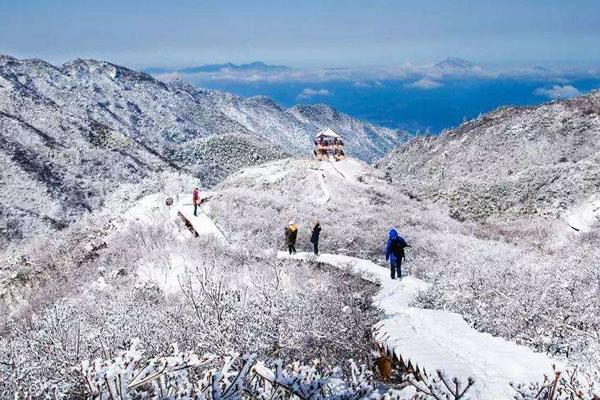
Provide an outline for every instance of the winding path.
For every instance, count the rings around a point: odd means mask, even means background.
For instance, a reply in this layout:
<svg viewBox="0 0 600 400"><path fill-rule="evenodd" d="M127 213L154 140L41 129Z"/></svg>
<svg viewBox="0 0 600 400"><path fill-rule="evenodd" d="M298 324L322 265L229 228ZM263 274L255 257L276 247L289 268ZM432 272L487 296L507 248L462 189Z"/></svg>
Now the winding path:
<svg viewBox="0 0 600 400"><path fill-rule="evenodd" d="M420 292L429 289L431 284L408 275L400 281L389 279L389 270L368 260L333 254L322 254L317 257L310 253L301 253L291 256L285 252L279 252L276 258L318 262L330 265L377 284L380 288L372 303L385 312L385 318L374 326L374 339L391 354L406 365L411 365L426 375L440 369L449 376L458 378L465 382L469 376L476 382L466 395L468 399L494 400L514 398L515 392L509 383L526 383L542 380L544 375L553 373L552 365L556 363L546 356L501 338L474 330L459 314L447 311L418 308L410 305ZM199 235L213 235L223 242L227 241L221 230L203 209L197 218L193 216L192 202L180 202L176 205L178 213L188 221ZM320 176L319 183L326 198L331 196Z"/></svg>
<svg viewBox="0 0 600 400"><path fill-rule="evenodd" d="M428 283L416 278L408 276L399 281L389 279L389 270L367 260L340 255L324 254L317 257L309 253L301 253L291 256L285 252L279 252L277 258L313 261L330 265L380 285L380 290L373 300L374 305L382 309L386 317L374 326L375 340L397 358L427 374L437 370L443 370L448 376L457 377L464 382L471 376L476 382L467 394L469 399L493 400L514 398L515 392L508 383L525 383L543 380L543 375L552 373L553 361L543 354L537 353L528 348L471 328L461 315L449 311L424 309L410 306L418 293L431 287Z"/></svg>

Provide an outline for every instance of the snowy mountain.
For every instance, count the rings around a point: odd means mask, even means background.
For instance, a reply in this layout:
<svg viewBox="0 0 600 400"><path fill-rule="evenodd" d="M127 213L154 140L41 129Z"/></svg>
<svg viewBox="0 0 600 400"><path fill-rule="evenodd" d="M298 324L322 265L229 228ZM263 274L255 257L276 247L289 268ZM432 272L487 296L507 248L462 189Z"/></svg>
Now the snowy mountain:
<svg viewBox="0 0 600 400"><path fill-rule="evenodd" d="M32 231L61 228L81 214L100 207L105 197L121 184L138 182L163 171L176 171L194 174L205 185L212 185L231 172L241 167L282 157L288 154L310 154L313 135L322 127L316 117L299 119L290 111L282 108L269 99L257 98L246 99L225 93L198 89L179 81L164 83L148 75L106 62L78 59L57 67L42 60L19 60L9 56L0 56L0 161L3 171L0 178L5 189L0 195L1 237L17 239L30 236ZM325 107L332 125L339 126L348 139L348 152L369 160L381 155L403 139L397 132L360 122ZM365 128L371 134L365 138Z"/></svg>
<svg viewBox="0 0 600 400"><path fill-rule="evenodd" d="M443 202L450 205L456 217L474 217L480 219L495 215L521 215L544 214L556 216L570 208L592 200L600 185L600 91L566 101L557 101L535 107L516 107L502 108L482 116L438 137L419 137L393 151L378 164L379 168L388 172L392 178L405 192Z"/></svg>
<svg viewBox="0 0 600 400"><path fill-rule="evenodd" d="M445 75L457 75L478 74L483 72L483 68L477 64L473 62L466 60L458 58L449 57L435 64L431 69L433 72Z"/></svg>
<svg viewBox="0 0 600 400"><path fill-rule="evenodd" d="M256 374L276 380L270 366L298 362L279 371L311 371L300 365L319 359L320 365L338 366L321 393L362 398L378 396L387 388L399 389L397 398L531 399L559 389L568 394L596 391L600 356L598 286L600 222L599 176L600 92L539 107L498 109L439 137L418 137L399 147L374 166L351 157L335 163L308 158L315 127L327 125L344 134L348 149L368 160L407 138L399 133L359 122L322 105L282 108L267 97L242 98L226 93L197 89L181 81L165 82L109 63L79 59L57 68L43 61L0 58L0 191L3 242L0 250L0 399L35 392L48 397L109 396L117 386L135 396L155 397L168 384L170 393L188 393L192 384L200 397L210 387L232 388L231 399L264 396L266 384ZM399 280L392 280L384 251L390 228L396 228L409 244ZM297 227L296 254L286 254L284 228L292 220ZM279 392L288 384L292 392L314 385L289 375L276 379ZM313 226L320 220L319 256L310 253ZM201 188L202 205L194 207L190 189L200 182L213 188ZM232 369L218 383L206 368L225 365ZM554 365L565 379L540 383ZM250 371L254 390L237 370ZM365 367L361 369L348 364L348 358ZM354 378L347 386L340 373ZM233 351L259 358L234 356Z"/></svg>
<svg viewBox="0 0 600 400"><path fill-rule="evenodd" d="M297 106L287 109L280 106L268 97L260 96L245 98L226 93L212 91L207 93L204 100L210 102L206 105L217 109L228 117L259 137L276 144L291 154L308 155L312 154L314 135L324 127L330 127L340 133L344 138L348 154L368 162L372 162L381 157L398 144L407 141L410 136L403 132L382 127L360 121L349 116L338 112L327 105L305 106Z"/></svg>
<svg viewBox="0 0 600 400"><path fill-rule="evenodd" d="M473 62L459 58L449 57L435 64L434 67L440 69L471 69L478 66Z"/></svg>

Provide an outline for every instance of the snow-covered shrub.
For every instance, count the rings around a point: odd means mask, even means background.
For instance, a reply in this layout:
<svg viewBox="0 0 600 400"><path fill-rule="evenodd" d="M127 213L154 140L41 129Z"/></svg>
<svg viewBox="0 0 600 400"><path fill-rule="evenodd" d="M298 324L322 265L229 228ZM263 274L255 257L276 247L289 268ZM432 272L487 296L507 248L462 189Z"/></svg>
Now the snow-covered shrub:
<svg viewBox="0 0 600 400"><path fill-rule="evenodd" d="M27 305L11 315L3 315L4 329L0 337L0 384L12 391L38 390L49 385L70 393L78 389L70 368L85 358L111 358L134 337L138 338L150 356L165 354L171 342L177 342L184 348L222 356L234 349L242 353L254 353L265 359L280 357L305 361L318 358L327 366L342 364L350 357L368 364L372 325L379 319L379 313L370 306L375 286L338 271L279 261L264 254L240 249L228 249L211 239L195 238L181 224L157 214L151 221L133 220L100 236L102 245L88 248L85 241L61 240L58 246L49 246L28 258L36 271L43 268L45 255L56 263L56 268L46 274L46 280L38 284L39 292L50 294L45 301L38 301L39 295L35 290L25 297ZM72 253L72 249L81 249L80 254Z"/></svg>
<svg viewBox="0 0 600 400"><path fill-rule="evenodd" d="M200 356L190 351L182 352L174 345L170 355L163 356L148 357L140 347L138 342L134 341L128 350L120 352L116 357L109 359L84 360L72 370L78 374L79 386L87 397L97 399L153 398L202 399L216 400L249 398L262 399L354 399L381 398L372 382L372 374L365 366L359 367L351 360L347 379L339 368L329 368L322 365L316 360L307 365L297 362L284 366L280 359L266 364L257 360L257 356L253 354L243 357L233 353L219 358L211 354Z"/></svg>
<svg viewBox="0 0 600 400"><path fill-rule="evenodd" d="M62 387L59 381L48 379L40 388L7 385L0 380L0 398L60 398L129 399L148 398L165 399L169 398L186 399L240 399L245 398L268 399L379 399L384 397L374 385L372 372L364 365L359 366L351 359L345 373L338 367L329 367L314 359L308 364L296 362L286 365L280 360L265 363L258 361L255 354L240 357L236 352L219 356L208 354L199 357L194 351L179 351L177 345L172 345L168 355L148 356L137 340L133 340L128 349L108 358L84 359L71 367L65 366L72 379L72 387ZM385 398L390 399L396 397L388 394Z"/></svg>
<svg viewBox="0 0 600 400"><path fill-rule="evenodd" d="M419 377L422 379L417 379L414 375L410 374L404 378L417 391L413 399L416 400L422 400L433 399L440 400L444 399L449 400L457 400L464 399L475 382L472 378L468 378L466 382L462 382L457 378L450 377L438 369L431 377Z"/></svg>
<svg viewBox="0 0 600 400"><path fill-rule="evenodd" d="M596 400L600 399L600 372L596 367L596 371L589 370L584 372L580 371L576 368L563 371L555 371L554 376L549 377L545 376L543 382L532 383L527 385L513 385L516 391L515 400Z"/></svg>

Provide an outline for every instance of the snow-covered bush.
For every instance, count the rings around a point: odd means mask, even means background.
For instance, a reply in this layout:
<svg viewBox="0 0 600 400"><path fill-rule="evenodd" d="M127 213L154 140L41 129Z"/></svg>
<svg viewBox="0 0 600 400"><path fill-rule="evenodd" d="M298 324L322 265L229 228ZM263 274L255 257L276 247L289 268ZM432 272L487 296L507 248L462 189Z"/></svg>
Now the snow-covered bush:
<svg viewBox="0 0 600 400"><path fill-rule="evenodd" d="M26 254L31 270L42 271L46 260L52 260L56 266L44 274L45 280L36 283L37 290L23 293L22 303L12 305L12 314L2 315L4 329L0 336L0 383L8 391L38 390L49 385L66 392L78 390L71 368L85 358L111 358L135 336L151 356L167 353L170 342L178 342L183 348L222 356L234 349L242 353L255 353L263 359L281 358L308 361L318 357L327 366L343 365L350 357L367 364L370 358L371 328L380 317L370 304L375 286L338 271L278 261L262 253L249 252L244 249L229 249L210 239L194 238L183 225L158 213L150 222L139 219L112 228L97 237L100 245L89 247L86 239L79 241L64 238L48 248L35 247L37 254Z"/></svg>
<svg viewBox="0 0 600 400"><path fill-rule="evenodd" d="M563 371L555 371L554 376L550 377L546 376L543 382L539 382L526 385L513 385L516 391L515 400L596 400L600 399L600 372L596 367L596 371L580 371L576 368Z"/></svg>
<svg viewBox="0 0 600 400"><path fill-rule="evenodd" d="M172 352L169 356L147 357L135 341L131 347L114 358L106 360L83 361L79 367L74 368L80 375L80 386L88 396L95 399L146 398L208 399L212 400L252 398L259 399L346 399L379 398L372 382L372 375L367 368L357 366L354 362L350 363L348 378L344 379L342 371L338 368L327 368L315 361L309 364L293 363L286 366L279 359L269 364L258 361L254 354L243 357L233 353L220 358L210 354L200 357L193 352L180 352L175 345Z"/></svg>

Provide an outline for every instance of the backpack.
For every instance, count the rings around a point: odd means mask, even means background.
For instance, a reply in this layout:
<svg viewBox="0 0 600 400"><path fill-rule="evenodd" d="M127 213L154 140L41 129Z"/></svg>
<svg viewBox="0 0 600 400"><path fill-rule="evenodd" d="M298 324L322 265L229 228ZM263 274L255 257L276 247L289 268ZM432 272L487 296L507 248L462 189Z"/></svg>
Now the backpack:
<svg viewBox="0 0 600 400"><path fill-rule="evenodd" d="M391 251L399 258L403 257L404 255L404 248L408 247L408 245L405 240L401 237L399 237L393 240L392 239L391 247Z"/></svg>

